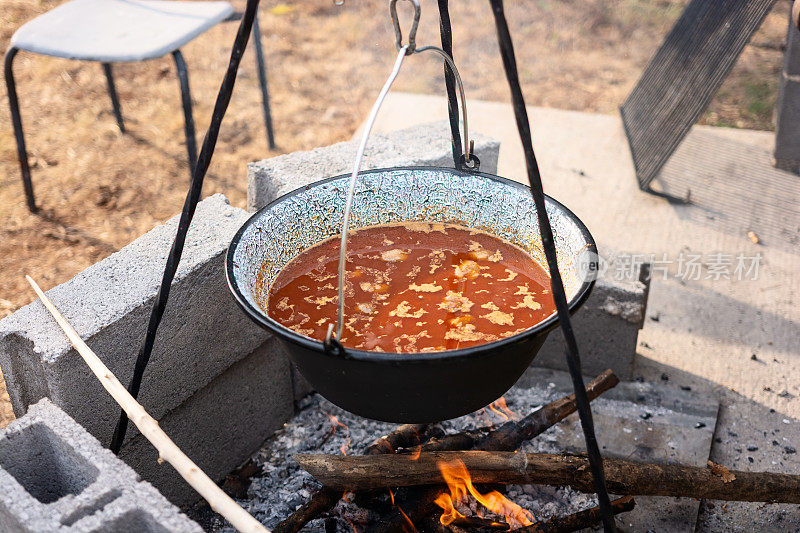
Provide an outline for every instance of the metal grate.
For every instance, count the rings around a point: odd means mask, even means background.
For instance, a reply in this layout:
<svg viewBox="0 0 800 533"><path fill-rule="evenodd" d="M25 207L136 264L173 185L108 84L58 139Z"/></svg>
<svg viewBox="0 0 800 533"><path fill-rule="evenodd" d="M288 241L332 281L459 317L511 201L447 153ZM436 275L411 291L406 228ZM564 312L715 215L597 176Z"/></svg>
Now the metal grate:
<svg viewBox="0 0 800 533"><path fill-rule="evenodd" d="M692 0L646 68L637 84L620 109L640 188L646 189L675 150L709 103L711 99L730 71L747 43L773 5L776 0Z"/></svg>

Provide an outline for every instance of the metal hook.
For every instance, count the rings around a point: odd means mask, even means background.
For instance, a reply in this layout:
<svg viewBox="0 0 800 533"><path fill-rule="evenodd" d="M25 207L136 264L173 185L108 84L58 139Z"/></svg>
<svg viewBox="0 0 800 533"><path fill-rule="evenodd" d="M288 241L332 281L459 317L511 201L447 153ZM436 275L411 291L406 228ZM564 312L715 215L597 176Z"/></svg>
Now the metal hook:
<svg viewBox="0 0 800 533"><path fill-rule="evenodd" d="M467 105L462 81L458 71L453 61L447 53L441 48L434 46L426 46L416 50L416 53L431 51L435 52L442 57L448 67L454 76L461 100L463 131L463 154L461 163L465 170L477 171L479 167L480 162L477 157L473 155L474 141L470 140L467 119Z"/></svg>
<svg viewBox="0 0 800 533"><path fill-rule="evenodd" d="M421 14L421 8L418 0L407 0L414 5L415 12L410 32L409 33L409 42L407 46L406 55L411 55L416 49L416 35ZM399 19L397 13L397 0L391 0L390 5L390 13L396 37L396 47L399 51L404 46L402 40L402 31L400 27Z"/></svg>

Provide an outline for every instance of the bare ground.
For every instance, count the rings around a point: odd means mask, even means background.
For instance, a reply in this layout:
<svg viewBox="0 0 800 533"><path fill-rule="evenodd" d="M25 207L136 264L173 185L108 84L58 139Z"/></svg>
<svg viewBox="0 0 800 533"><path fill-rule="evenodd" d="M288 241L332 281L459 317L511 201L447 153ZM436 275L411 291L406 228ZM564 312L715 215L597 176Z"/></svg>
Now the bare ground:
<svg viewBox="0 0 800 533"><path fill-rule="evenodd" d="M15 67L34 182L41 214L32 216L25 207L8 108L0 114L0 319L33 299L23 275L31 273L46 289L65 281L179 211L188 183L182 116L174 67L169 58L114 66L128 134L120 134L114 122L99 65L19 53ZM349 139L368 110L393 61L394 39L385 0L347 0L345 7L335 7L330 0L304 0L288 4L262 0L261 16L278 150L267 150L253 52L247 52L204 189L204 195L222 191L234 205L245 206L245 164L249 161ZM506 3L526 98L528 104L614 114L687 0L539 0ZM789 1L779 0L702 119L704 123L771 130ZM469 98L507 101L508 92L497 50L488 1L464 0L452 3L455 55ZM237 26L228 22L213 29L185 47L199 136L204 132ZM442 91L441 65L431 57L417 56L407 63L395 90L437 94ZM60 4L54 0L4 0L0 16L0 46L4 51L14 30L27 20ZM424 0L418 43L439 44L435 2ZM14 417L0 376L0 428ZM241 10L244 0L233 0Z"/></svg>

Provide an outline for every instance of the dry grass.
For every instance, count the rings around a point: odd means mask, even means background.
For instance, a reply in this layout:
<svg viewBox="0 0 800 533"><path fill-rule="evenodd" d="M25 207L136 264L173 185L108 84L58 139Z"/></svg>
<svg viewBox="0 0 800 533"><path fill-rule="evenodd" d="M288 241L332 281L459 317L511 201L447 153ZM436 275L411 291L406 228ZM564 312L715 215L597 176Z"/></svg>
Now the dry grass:
<svg viewBox="0 0 800 533"><path fill-rule="evenodd" d="M33 298L22 277L29 272L46 288L61 283L180 210L188 182L182 116L174 67L169 58L114 67L129 134L121 135L116 128L99 65L21 54L15 64L36 194L43 213L30 216L24 204L10 118L5 108L0 114L0 319ZM289 151L325 145L349 138L365 115L393 60L393 35L384 0L348 0L344 8L333 7L331 0L301 0L278 9L276 0L262 0L261 23L268 66L278 151L267 151L252 51L247 52L203 193L224 192L234 205L245 205L245 163ZM683 0L535 0L506 3L528 104L614 114L687 1ZM753 41L764 46L749 46L707 113L704 122L770 130L781 51L789 1L781 0ZM456 58L470 98L506 101L508 97L487 1L463 0L451 3ZM183 49L189 68L198 132L204 132L237 25L229 23L216 27ZM429 56L414 57L396 84L397 90L441 94L441 66ZM4 0L0 16L0 47L5 48L13 31L23 22L60 4L58 0ZM439 44L435 2L425 0L418 42ZM0 427L5 404L0 397ZM233 1L240 10L244 0Z"/></svg>

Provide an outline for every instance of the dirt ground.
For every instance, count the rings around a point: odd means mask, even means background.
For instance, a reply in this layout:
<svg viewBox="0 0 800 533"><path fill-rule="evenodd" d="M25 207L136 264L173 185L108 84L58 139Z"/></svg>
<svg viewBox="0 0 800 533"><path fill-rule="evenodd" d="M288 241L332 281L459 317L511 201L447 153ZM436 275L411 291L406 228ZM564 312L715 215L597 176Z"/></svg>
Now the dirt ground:
<svg viewBox="0 0 800 533"><path fill-rule="evenodd" d="M116 128L100 65L19 53L14 65L40 215L30 215L25 205L10 118L4 97L0 124L0 319L34 298L23 277L29 273L46 289L65 281L179 211L187 190L188 176L178 84L171 58L115 66L117 86L128 131L124 136ZM260 16L278 149L267 150L253 51L246 53L203 192L226 194L234 205L244 206L246 197L245 164L250 161L348 139L364 117L390 69L394 56L394 41L386 0L349 0L340 8L330 0L304 0L288 3L262 0ZM507 14L512 30L527 104L614 114L688 0L538 0L534 2L507 2ZM703 123L770 130L790 1L779 0L703 117ZM462 0L451 4L456 59L470 99L508 101L508 91L498 54L488 1ZM237 26L224 22L182 49L189 69L198 137L201 142ZM405 64L395 90L438 94L442 92L441 65L431 57L417 56ZM24 22L62 3L56 0L3 0L0 12L0 50L5 51L12 33ZM418 44L439 44L435 2L424 0ZM0 428L14 417L0 376ZM244 0L234 0L240 10Z"/></svg>

